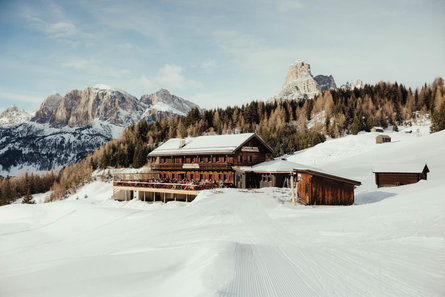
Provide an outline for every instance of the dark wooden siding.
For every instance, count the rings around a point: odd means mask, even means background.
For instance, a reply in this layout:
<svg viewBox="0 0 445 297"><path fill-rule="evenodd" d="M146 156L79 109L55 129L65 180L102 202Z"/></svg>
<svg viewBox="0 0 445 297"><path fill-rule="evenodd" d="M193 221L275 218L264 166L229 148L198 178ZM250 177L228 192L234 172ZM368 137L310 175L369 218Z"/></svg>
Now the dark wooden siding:
<svg viewBox="0 0 445 297"><path fill-rule="evenodd" d="M313 205L350 205L354 203L354 185L318 176L313 176L309 174L300 173L301 178L298 182L298 188L297 190L299 199L301 199L303 203Z"/></svg>
<svg viewBox="0 0 445 297"><path fill-rule="evenodd" d="M392 186L396 186L409 184L416 183L422 178L426 179L426 174L418 173L375 173L375 177L376 185L379 187Z"/></svg>

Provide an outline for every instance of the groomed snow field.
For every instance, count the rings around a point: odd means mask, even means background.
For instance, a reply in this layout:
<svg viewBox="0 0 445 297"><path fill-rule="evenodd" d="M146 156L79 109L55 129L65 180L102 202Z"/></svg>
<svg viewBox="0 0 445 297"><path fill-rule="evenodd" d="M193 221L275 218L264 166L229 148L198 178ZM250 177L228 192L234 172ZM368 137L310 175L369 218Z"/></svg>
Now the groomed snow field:
<svg viewBox="0 0 445 297"><path fill-rule="evenodd" d="M429 135L426 128L420 127L420 133L387 132L393 138L391 143L375 144L376 133L367 133L330 140L292 156L288 159L363 182L356 190L356 204L352 206L292 206L289 200L289 190L269 188L248 191L233 189L203 192L191 203L150 204L139 201L117 202L110 199L112 191L110 183L95 181L64 201L32 205L17 204L0 207L0 296L40 296L44 297L79 296L276 296L445 296L445 131ZM375 188L373 166L384 163L413 163L427 163L431 171L426 181L401 187Z"/></svg>

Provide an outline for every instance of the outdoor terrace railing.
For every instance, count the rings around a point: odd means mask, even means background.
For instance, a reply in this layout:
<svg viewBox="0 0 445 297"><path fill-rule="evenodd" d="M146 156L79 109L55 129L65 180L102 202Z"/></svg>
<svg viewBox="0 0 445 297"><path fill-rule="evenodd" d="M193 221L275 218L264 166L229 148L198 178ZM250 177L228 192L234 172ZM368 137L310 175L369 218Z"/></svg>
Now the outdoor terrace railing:
<svg viewBox="0 0 445 297"><path fill-rule="evenodd" d="M140 180L113 180L113 186L131 187L146 188L172 189L179 190L185 190L196 191L210 189L218 188L220 186L215 183L202 183L196 184L189 182L174 182L176 183L168 182L156 182Z"/></svg>
<svg viewBox="0 0 445 297"><path fill-rule="evenodd" d="M153 164L152 166L154 170L180 170L184 169L191 170L195 169L200 170L229 170L233 167L233 163L223 162L225 163L171 163Z"/></svg>

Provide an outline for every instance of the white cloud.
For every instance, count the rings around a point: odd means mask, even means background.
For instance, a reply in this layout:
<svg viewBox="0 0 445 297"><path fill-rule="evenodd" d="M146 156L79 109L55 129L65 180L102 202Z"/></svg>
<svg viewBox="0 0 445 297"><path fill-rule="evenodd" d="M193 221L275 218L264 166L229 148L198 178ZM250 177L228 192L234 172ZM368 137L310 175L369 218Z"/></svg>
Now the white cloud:
<svg viewBox="0 0 445 297"><path fill-rule="evenodd" d="M91 69L97 69L99 62L98 60L92 59L73 59L75 60L71 60L61 63L60 65L63 67L70 68L78 70Z"/></svg>
<svg viewBox="0 0 445 297"><path fill-rule="evenodd" d="M0 97L2 100L0 101L4 101L13 102L18 101L28 103L39 103L41 102L43 97L39 96L21 93L1 92L0 93Z"/></svg>
<svg viewBox="0 0 445 297"><path fill-rule="evenodd" d="M77 34L79 32L78 31L75 25L71 23L63 22L59 22L57 23L49 24L47 23L44 30L47 35L51 38L58 38L69 37Z"/></svg>
<svg viewBox="0 0 445 297"><path fill-rule="evenodd" d="M42 15L42 13L35 10L29 7L24 7L22 12L21 17L26 20L32 30L36 30L41 32L50 38L58 39L59 38L68 38L79 35L80 32L74 23L70 21L68 17L64 13L62 7L52 3L47 11L47 15Z"/></svg>
<svg viewBox="0 0 445 297"><path fill-rule="evenodd" d="M304 6L301 2L297 1L283 1L278 4L277 9L279 12L283 13L296 12L301 11Z"/></svg>
<svg viewBox="0 0 445 297"><path fill-rule="evenodd" d="M201 64L201 67L206 70L210 70L216 66L216 62L215 61L210 59L210 60L203 61Z"/></svg>
<svg viewBox="0 0 445 297"><path fill-rule="evenodd" d="M144 75L134 80L135 84L137 89L143 90L143 92L148 90L152 90L158 87L156 83Z"/></svg>
<svg viewBox="0 0 445 297"><path fill-rule="evenodd" d="M199 88L203 86L200 82L193 80L188 80L184 78L183 71L184 71L182 67L172 64L167 64L159 70L158 75L156 81L161 87L179 90L182 90L192 88Z"/></svg>
<svg viewBox="0 0 445 297"><path fill-rule="evenodd" d="M146 75L144 75L130 79L127 79L126 87L135 91L135 95L136 94L140 95L149 93L161 88L164 88L174 92L178 91L193 90L199 89L203 87L203 85L200 81L186 79L183 73L184 69L178 65L172 64L167 64L159 69L157 75L151 77Z"/></svg>

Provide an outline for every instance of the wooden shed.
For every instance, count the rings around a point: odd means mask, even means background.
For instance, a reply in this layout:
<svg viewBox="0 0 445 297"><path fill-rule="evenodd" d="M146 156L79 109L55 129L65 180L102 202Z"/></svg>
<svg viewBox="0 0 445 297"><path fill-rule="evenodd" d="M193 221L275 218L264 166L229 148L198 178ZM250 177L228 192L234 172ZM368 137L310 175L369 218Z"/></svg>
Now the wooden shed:
<svg viewBox="0 0 445 297"><path fill-rule="evenodd" d="M373 171L375 175L375 180L377 187L384 187L397 186L416 183L422 179L427 180L427 173L430 172L428 166L425 164L387 164L385 165L376 166Z"/></svg>
<svg viewBox="0 0 445 297"><path fill-rule="evenodd" d="M293 173L296 184L297 192L297 198L300 203L314 205L352 205L354 202L354 191L355 187L361 185L361 182L341 177L318 171L307 169L295 169Z"/></svg>
<svg viewBox="0 0 445 297"><path fill-rule="evenodd" d="M376 138L376 142L377 144L381 144L387 142L391 142L391 137L387 135L385 135L381 134L383 135L378 135Z"/></svg>

